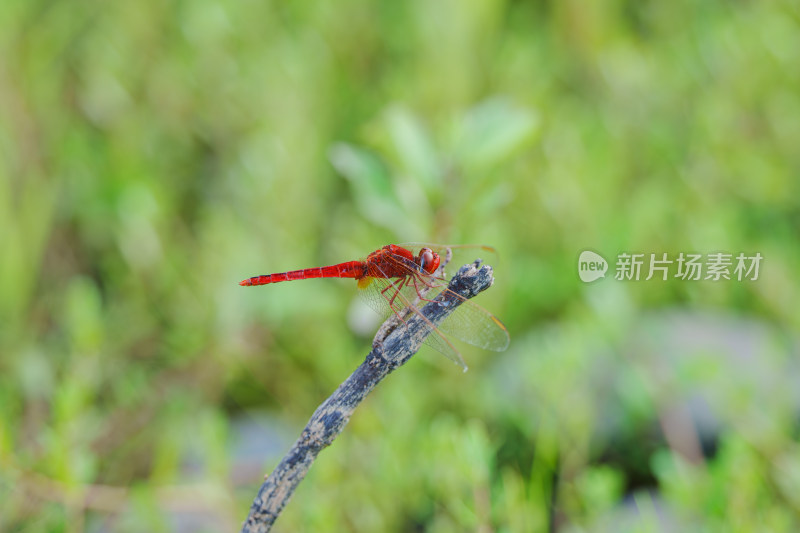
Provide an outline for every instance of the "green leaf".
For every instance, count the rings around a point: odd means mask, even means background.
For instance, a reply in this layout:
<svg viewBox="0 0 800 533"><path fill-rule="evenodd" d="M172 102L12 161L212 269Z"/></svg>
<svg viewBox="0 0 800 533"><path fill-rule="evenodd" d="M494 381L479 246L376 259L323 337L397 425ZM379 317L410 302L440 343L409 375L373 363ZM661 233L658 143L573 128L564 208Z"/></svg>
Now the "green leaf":
<svg viewBox="0 0 800 533"><path fill-rule="evenodd" d="M501 163L516 152L530 145L534 139L534 135L538 129L539 121L537 116L532 110L514 105L506 98L496 97L483 102L467 113L457 129L455 149L456 159L470 169L484 169Z"/></svg>
<svg viewBox="0 0 800 533"><path fill-rule="evenodd" d="M436 149L428 132L419 118L406 107L396 105L389 108L386 112L385 117L387 129L391 137L401 169L412 178L423 182L428 188L437 187L441 181L441 173L440 164Z"/></svg>
<svg viewBox="0 0 800 533"><path fill-rule="evenodd" d="M395 231L400 223L408 218L399 204L393 189L390 177L386 169L379 159L370 152L355 147L346 143L337 143L330 149L329 158L334 168L352 184L352 189L358 211L368 220L376 224Z"/></svg>

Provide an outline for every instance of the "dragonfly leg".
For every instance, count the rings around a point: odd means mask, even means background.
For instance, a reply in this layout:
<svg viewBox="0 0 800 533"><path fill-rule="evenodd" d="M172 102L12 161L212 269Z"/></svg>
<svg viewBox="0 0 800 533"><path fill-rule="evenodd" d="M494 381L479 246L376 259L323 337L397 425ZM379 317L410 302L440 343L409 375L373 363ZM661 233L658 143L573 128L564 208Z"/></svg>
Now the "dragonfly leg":
<svg viewBox="0 0 800 533"><path fill-rule="evenodd" d="M380 291L382 297L388 301L390 308L398 319L407 327L408 325L407 323L394 306L394 301L399 293L400 289L406 281L405 278L399 278L391 283L385 287ZM390 289L394 289L394 293L391 297L387 297L385 293Z"/></svg>
<svg viewBox="0 0 800 533"><path fill-rule="evenodd" d="M403 323L406 328L408 328L408 324L401 315L394 307L394 301L400 291L400 289L406 281L402 277L381 290L381 294L389 303L389 305L396 317ZM390 298L385 295L385 292L393 287L395 290L394 294Z"/></svg>
<svg viewBox="0 0 800 533"><path fill-rule="evenodd" d="M384 293L391 288L396 288L395 292L389 300L390 307L392 306L396 297L399 292L399 290L402 286L405 281L404 278L400 278L394 281L381 290L381 294L385 297Z"/></svg>
<svg viewBox="0 0 800 533"><path fill-rule="evenodd" d="M441 287L446 284L447 280L445 278L436 276L420 276L418 273L415 277L415 284L417 280L418 281L430 289ZM429 281L425 278L445 283L440 283L438 284L433 281Z"/></svg>
<svg viewBox="0 0 800 533"><path fill-rule="evenodd" d="M421 301L433 302L434 300L429 299L425 298L421 291L422 291L417 284L418 281L423 284L429 289L435 288L435 286L421 279L418 280L418 276L414 276L408 281L413 281L414 285L417 295ZM406 284L411 284L407 282Z"/></svg>

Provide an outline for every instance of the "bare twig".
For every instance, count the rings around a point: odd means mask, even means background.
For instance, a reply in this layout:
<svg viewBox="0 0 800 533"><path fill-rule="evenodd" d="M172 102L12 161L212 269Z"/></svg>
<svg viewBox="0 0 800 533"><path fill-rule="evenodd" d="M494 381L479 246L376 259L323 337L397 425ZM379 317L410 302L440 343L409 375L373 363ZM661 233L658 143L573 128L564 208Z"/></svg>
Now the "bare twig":
<svg viewBox="0 0 800 533"><path fill-rule="evenodd" d="M321 450L330 445L341 432L356 408L371 390L390 373L410 359L419 349L430 330L427 323L439 324L463 302L490 287L493 281L492 268L477 261L461 268L449 283L449 289L462 298L444 291L431 302L420 309L421 316L415 314L405 318L405 324L380 329L373 343L373 348L364 361L314 413L299 438L272 473L266 478L253 502L249 515L242 528L243 533L268 532Z"/></svg>

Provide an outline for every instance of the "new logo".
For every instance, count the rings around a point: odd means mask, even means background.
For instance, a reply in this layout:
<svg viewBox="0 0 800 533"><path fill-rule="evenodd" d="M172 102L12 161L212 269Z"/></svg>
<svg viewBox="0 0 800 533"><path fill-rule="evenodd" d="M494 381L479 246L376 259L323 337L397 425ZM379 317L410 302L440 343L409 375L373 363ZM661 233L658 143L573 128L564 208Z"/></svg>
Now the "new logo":
<svg viewBox="0 0 800 533"><path fill-rule="evenodd" d="M580 255L578 261L578 273L581 280L586 283L592 282L600 278L604 277L608 267L607 261L601 255L589 250L585 250Z"/></svg>

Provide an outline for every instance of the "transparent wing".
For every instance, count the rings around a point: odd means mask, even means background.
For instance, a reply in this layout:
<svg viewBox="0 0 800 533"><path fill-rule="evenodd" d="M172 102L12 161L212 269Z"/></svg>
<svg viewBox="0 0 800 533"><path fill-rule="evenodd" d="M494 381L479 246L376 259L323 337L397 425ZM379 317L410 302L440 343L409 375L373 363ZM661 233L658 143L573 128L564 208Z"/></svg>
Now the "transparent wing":
<svg viewBox="0 0 800 533"><path fill-rule="evenodd" d="M442 253L448 249L453 250L483 251L493 255L497 255L496 249L488 245L468 244L443 244L419 242L408 242L404 243L397 243L397 246L399 246L418 252L420 248L425 247L430 248L438 253Z"/></svg>
<svg viewBox="0 0 800 533"><path fill-rule="evenodd" d="M419 272L413 263L399 257L397 261L406 266L405 276L395 278L383 277L366 278L359 283L360 293L366 303L384 317L395 314L402 319L409 309L423 318L427 329L430 333L424 342L466 369L463 359L458 351L447 338L448 335L478 347L495 351L504 351L509 343L509 334L502 322L483 308L447 289L447 283L444 278ZM457 309L438 325L434 325L419 313L419 308L443 292L447 292L447 297L462 302ZM401 245L417 253L413 246Z"/></svg>
<svg viewBox="0 0 800 533"><path fill-rule="evenodd" d="M454 272L458 270L462 265L471 263L480 258L485 262L497 266L499 258L498 252L492 247L487 245L467 244L443 244L416 242L398 243L397 245L412 251L416 257L422 247L427 247L439 254L443 263L445 263L445 257L451 257L446 270Z"/></svg>
<svg viewBox="0 0 800 533"><path fill-rule="evenodd" d="M453 297L462 301L458 308L445 320L439 325L439 329L444 333L474 346L493 351L505 351L510 343L510 337L507 329L502 322L482 307L467 300L447 289L443 289Z"/></svg>
<svg viewBox="0 0 800 533"><path fill-rule="evenodd" d="M417 300L415 292L413 300L408 298L408 287L399 287L405 283L405 278L364 278L359 283L359 293L366 304L385 318L394 314L404 323L415 314L422 319L421 327L426 331L427 335L423 342L441 353L466 371L467 367L460 353L444 335L441 329L427 319L418 309L427 302Z"/></svg>
<svg viewBox="0 0 800 533"><path fill-rule="evenodd" d="M430 293L426 298L432 299L441 292L446 291L449 296L462 302L458 308L444 321L438 327L443 332L469 344L492 351L503 351L508 347L510 339L507 329L500 320L480 306L447 289L446 277L442 271L432 276L416 270L413 264L409 268L409 275L417 278L416 284L406 284L402 290L408 300L415 301L417 288L426 285L432 287ZM475 261L477 253L487 257L492 261L496 261L498 256L494 248L484 245L449 245L422 243L404 243L398 245L410 250L416 255L421 247L429 247L441 256L443 263L449 255L448 270L455 271L463 265Z"/></svg>

